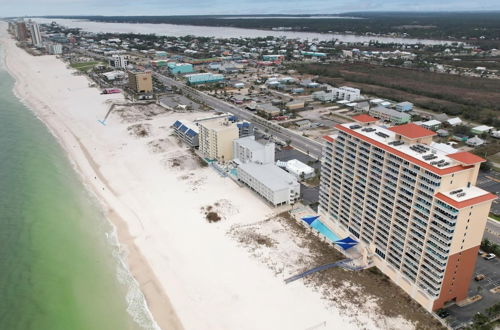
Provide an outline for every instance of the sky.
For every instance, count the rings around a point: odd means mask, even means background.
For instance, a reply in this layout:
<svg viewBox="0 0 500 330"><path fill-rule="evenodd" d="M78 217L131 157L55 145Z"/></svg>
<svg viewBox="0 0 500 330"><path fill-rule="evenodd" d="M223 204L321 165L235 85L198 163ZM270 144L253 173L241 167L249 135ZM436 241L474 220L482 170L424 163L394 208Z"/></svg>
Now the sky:
<svg viewBox="0 0 500 330"><path fill-rule="evenodd" d="M500 0L443 0L439 1L433 0L132 0L0 0L0 16L4 17L13 16L72 15L182 15L241 14L245 15L252 14L331 14L349 11L457 11L500 10Z"/></svg>

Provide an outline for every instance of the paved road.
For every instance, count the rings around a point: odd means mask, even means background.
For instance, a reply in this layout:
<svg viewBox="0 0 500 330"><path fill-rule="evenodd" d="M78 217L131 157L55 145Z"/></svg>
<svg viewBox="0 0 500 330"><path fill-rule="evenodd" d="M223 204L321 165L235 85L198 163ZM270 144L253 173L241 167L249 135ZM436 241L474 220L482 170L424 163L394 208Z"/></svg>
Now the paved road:
<svg viewBox="0 0 500 330"><path fill-rule="evenodd" d="M165 85L170 87L174 86L181 90L186 94L203 102L218 111L231 113L243 120L251 121L259 130L268 131L272 135L285 142L290 139L292 145L298 149L318 159L321 155L322 144L305 137L295 132L291 131L257 116L250 112L230 104L224 101L208 95L171 78L165 76L154 71L153 76Z"/></svg>

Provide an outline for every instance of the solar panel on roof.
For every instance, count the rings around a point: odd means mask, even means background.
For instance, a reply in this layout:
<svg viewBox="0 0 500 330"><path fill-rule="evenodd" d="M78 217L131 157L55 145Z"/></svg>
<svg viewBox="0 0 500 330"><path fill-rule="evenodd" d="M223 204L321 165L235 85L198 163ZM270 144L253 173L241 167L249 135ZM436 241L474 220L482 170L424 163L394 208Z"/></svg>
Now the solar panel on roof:
<svg viewBox="0 0 500 330"><path fill-rule="evenodd" d="M177 128L183 124L181 122L177 120L173 125L176 129Z"/></svg>

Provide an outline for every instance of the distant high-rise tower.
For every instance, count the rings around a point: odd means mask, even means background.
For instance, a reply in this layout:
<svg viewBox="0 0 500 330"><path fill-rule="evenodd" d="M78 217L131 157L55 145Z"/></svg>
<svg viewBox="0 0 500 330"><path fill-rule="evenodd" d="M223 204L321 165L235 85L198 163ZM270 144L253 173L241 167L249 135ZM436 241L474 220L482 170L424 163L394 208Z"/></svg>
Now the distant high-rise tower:
<svg viewBox="0 0 500 330"><path fill-rule="evenodd" d="M35 47L42 47L43 45L42 39L38 23L32 22L30 26L30 28L32 43Z"/></svg>
<svg viewBox="0 0 500 330"><path fill-rule="evenodd" d="M448 151L443 147L432 142L432 137L437 133L413 124L408 124L387 128L376 125L377 120L367 115L360 115L352 118L357 122L337 125L339 132L337 136L326 136L322 164L319 212L324 218L324 223L340 236L351 236L359 241L364 253L372 259L374 264L413 298L429 310L439 309L449 302L464 300L467 296L470 281L473 275L479 248L492 202L496 196L475 186L480 164L486 160L467 152Z"/></svg>
<svg viewBox="0 0 500 330"><path fill-rule="evenodd" d="M17 40L20 41L26 41L28 37L28 34L26 24L24 21L19 21L21 22L16 22L15 35Z"/></svg>

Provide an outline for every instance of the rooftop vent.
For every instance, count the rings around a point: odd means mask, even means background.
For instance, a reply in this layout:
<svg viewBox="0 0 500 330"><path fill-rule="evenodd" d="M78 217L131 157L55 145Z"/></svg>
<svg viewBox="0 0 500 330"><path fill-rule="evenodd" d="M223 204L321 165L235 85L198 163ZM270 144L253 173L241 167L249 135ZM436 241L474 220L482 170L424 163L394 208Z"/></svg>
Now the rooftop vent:
<svg viewBox="0 0 500 330"><path fill-rule="evenodd" d="M389 136L390 135L381 132L377 132L376 135L377 135L384 138L388 138Z"/></svg>
<svg viewBox="0 0 500 330"><path fill-rule="evenodd" d="M353 125L349 126L349 128L354 130L357 129L361 128L363 126L357 125Z"/></svg>
<svg viewBox="0 0 500 330"><path fill-rule="evenodd" d="M450 195L451 195L463 192L463 189L460 189L452 191L451 190Z"/></svg>

